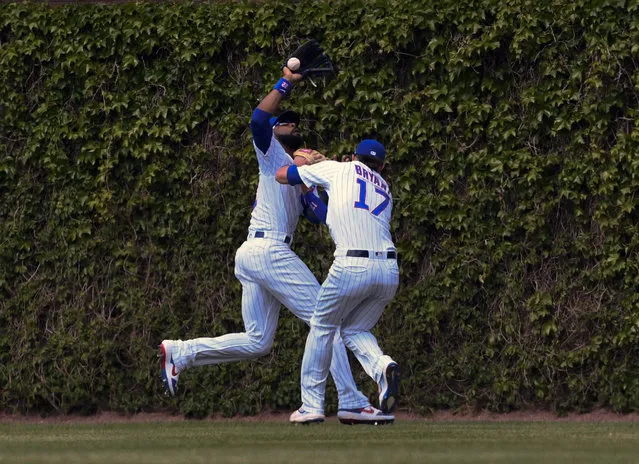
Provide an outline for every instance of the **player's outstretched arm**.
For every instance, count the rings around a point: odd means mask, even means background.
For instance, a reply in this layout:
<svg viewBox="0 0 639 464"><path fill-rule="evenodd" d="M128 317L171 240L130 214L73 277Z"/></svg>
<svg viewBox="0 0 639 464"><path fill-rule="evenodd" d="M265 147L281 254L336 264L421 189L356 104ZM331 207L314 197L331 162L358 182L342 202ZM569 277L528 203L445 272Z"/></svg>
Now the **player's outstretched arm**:
<svg viewBox="0 0 639 464"><path fill-rule="evenodd" d="M291 72L288 68L284 67L283 72L283 76L265 98L259 103L252 116L250 126L254 141L257 147L264 153L268 152L272 136L272 130L269 120L273 113L277 111L282 100L290 94L294 84L302 79L302 75Z"/></svg>
<svg viewBox="0 0 639 464"><path fill-rule="evenodd" d="M301 74L294 73L284 66L282 77L274 86L270 93L258 104L257 108L267 113L272 114L278 110L281 102L284 98L289 96L295 84L303 79Z"/></svg>

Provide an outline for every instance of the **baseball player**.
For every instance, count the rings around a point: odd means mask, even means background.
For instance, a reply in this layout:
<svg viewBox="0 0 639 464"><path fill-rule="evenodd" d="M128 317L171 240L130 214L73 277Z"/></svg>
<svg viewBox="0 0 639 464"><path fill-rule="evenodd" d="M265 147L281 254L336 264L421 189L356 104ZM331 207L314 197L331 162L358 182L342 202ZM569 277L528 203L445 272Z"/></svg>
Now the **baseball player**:
<svg viewBox="0 0 639 464"><path fill-rule="evenodd" d="M290 93L292 85L303 77L284 67L283 77L260 103L253 113L250 125L259 166L259 180L255 204L251 217L247 240L238 249L235 259L235 274L242 284L242 315L246 332L228 334L214 338L198 338L190 340L165 340L159 345L163 380L167 394L176 395L178 375L188 367L251 359L268 354L272 348L281 303L307 323L311 321L320 286L313 274L290 247L300 214L305 209L311 219L325 220L326 206L312 191L280 186L275 179L275 172L279 166L292 164L303 165L309 161L303 156L290 157L304 142L298 126L300 117L293 111L285 111L277 117L271 116L279 107L281 100ZM338 390L340 409L358 411L349 421L355 423L369 423L375 410L364 395L357 388L353 379L344 345L339 334L335 334L332 353L328 357L328 364ZM315 421L323 421L323 415L311 418ZM314 219L310 213L311 209L316 214ZM298 153L306 156L308 151ZM312 162L319 159L311 157Z"/></svg>
<svg viewBox="0 0 639 464"><path fill-rule="evenodd" d="M398 391L399 365L382 352L375 337L370 331L379 319L385 307L393 298L398 286L399 274L396 251L390 232L392 197L388 184L381 175L385 158L385 148L376 140L364 140L357 147L351 163L328 161L310 166L283 166L276 172L276 180L283 184L325 187L330 199L326 221L336 247L334 261L322 286L311 322L302 364L302 407L291 415L291 421L298 421L323 414L326 381L331 358L331 351L336 333L340 333L347 347L354 353L365 370L380 386L380 407L379 422L391 422L384 414L394 411Z"/></svg>

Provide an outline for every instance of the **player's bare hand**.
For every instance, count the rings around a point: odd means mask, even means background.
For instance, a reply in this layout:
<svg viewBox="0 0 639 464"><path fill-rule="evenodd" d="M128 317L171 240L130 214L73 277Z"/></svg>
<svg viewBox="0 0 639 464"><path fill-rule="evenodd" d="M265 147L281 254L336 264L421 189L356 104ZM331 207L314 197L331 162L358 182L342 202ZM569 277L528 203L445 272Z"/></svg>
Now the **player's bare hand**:
<svg viewBox="0 0 639 464"><path fill-rule="evenodd" d="M288 67L284 66L283 69L283 77L289 81L289 82L294 83L301 81L303 78L302 74L292 72Z"/></svg>
<svg viewBox="0 0 639 464"><path fill-rule="evenodd" d="M295 156L293 162L295 165L295 166L299 167L310 164L307 159L301 156Z"/></svg>

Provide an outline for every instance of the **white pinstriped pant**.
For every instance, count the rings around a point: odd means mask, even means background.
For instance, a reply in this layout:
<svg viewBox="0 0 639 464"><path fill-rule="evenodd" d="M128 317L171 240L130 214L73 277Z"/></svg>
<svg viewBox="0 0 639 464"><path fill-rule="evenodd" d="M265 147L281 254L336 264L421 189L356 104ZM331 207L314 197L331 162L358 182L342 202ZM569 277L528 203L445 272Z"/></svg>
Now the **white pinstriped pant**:
<svg viewBox="0 0 639 464"><path fill-rule="evenodd" d="M368 375L378 382L391 358L383 354L374 336L370 331L379 319L385 307L395 295L399 280L399 271L396 259L336 257L325 281L321 287L306 344L302 365L301 381L303 409L310 412L323 414L325 390L334 338L340 333L346 345L355 355Z"/></svg>
<svg viewBox="0 0 639 464"><path fill-rule="evenodd" d="M316 303L320 286L313 274L288 245L281 241L262 238L249 238L237 251L235 259L235 274L242 284L242 314L246 332L228 334L213 338L198 338L178 343L178 356L173 358L179 370L188 367L252 359L269 353L273 344L279 316L280 303L305 322L309 324ZM337 333L334 338L332 362L329 358L330 371L336 384L339 397L339 408L354 409L368 407L369 401L357 388L353 378L344 344Z"/></svg>

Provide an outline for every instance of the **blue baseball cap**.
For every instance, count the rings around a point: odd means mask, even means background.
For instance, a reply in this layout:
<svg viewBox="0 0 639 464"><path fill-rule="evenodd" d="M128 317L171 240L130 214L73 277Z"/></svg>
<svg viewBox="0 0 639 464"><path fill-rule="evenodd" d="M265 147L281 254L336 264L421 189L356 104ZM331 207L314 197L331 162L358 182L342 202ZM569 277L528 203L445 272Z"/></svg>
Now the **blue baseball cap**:
<svg viewBox="0 0 639 464"><path fill-rule="evenodd" d="M386 152L384 146L379 142L375 140L371 139L365 139L359 143L356 149L354 154L357 155L369 156L377 159L383 162L385 159Z"/></svg>
<svg viewBox="0 0 639 464"><path fill-rule="evenodd" d="M286 110L279 115L271 117L269 120L271 127L273 127L279 124L293 122L297 126L299 125L300 117L295 111L291 110Z"/></svg>

